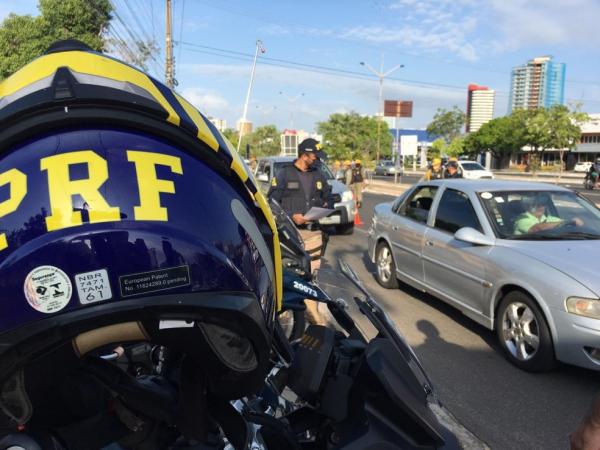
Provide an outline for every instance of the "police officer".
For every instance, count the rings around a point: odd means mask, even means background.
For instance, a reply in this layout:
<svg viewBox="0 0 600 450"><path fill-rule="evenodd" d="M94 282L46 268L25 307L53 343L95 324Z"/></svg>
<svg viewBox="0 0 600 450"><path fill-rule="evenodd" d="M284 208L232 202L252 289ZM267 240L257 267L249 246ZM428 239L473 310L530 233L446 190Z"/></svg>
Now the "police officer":
<svg viewBox="0 0 600 450"><path fill-rule="evenodd" d="M320 164L319 157L323 155L320 149L320 144L315 139L309 138L302 141L298 147L298 156L293 165L282 168L272 180L268 196L277 201L297 225L301 227L308 225L308 221L304 218L304 214L312 207L325 207L332 206L331 195L331 189L323 172L318 169L314 164Z"/></svg>
<svg viewBox="0 0 600 450"><path fill-rule="evenodd" d="M316 165L321 163L319 158L324 156L318 141L311 138L302 141L298 147L298 157L292 165L284 167L273 177L268 195L270 199L276 200L299 228L299 232L304 242L306 251L311 257L311 269L313 273L320 268L320 258L323 252L323 233L316 226L305 218L304 214L313 207L330 207L334 205L331 196L331 188L324 174ZM325 320L318 311L317 302L305 300L308 318L311 323L325 325Z"/></svg>
<svg viewBox="0 0 600 450"><path fill-rule="evenodd" d="M458 165L457 161L452 160L447 163L446 168L444 172L444 179L462 178L462 174L458 169Z"/></svg>

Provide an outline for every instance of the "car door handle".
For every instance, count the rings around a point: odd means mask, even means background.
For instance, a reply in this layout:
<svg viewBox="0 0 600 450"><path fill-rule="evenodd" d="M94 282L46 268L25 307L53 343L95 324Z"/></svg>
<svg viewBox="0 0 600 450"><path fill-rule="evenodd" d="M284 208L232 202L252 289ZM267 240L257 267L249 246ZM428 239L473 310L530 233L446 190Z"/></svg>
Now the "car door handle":
<svg viewBox="0 0 600 450"><path fill-rule="evenodd" d="M433 241L426 241L426 245L431 247L435 246L434 245Z"/></svg>

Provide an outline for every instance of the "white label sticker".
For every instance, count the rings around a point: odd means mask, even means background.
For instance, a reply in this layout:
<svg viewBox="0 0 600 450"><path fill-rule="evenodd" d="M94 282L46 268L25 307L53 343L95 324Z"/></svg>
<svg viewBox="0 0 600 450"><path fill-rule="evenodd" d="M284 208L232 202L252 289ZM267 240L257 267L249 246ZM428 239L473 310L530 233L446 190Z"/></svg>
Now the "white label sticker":
<svg viewBox="0 0 600 450"><path fill-rule="evenodd" d="M495 197L495 201L498 203L504 203L504 198L499 196L497 197Z"/></svg>
<svg viewBox="0 0 600 450"><path fill-rule="evenodd" d="M488 200L492 198L493 196L492 194L488 192L485 192L481 194L481 198L486 199L484 200Z"/></svg>
<svg viewBox="0 0 600 450"><path fill-rule="evenodd" d="M24 285L24 294L30 306L40 312L48 314L57 312L63 309L70 301L72 294L72 284L67 274L57 267L51 266L39 266L31 271L26 277Z"/></svg>
<svg viewBox="0 0 600 450"><path fill-rule="evenodd" d="M108 300L112 298L112 294L108 274L105 269L101 269L94 271L88 272L75 275L75 281L80 303L85 304Z"/></svg>

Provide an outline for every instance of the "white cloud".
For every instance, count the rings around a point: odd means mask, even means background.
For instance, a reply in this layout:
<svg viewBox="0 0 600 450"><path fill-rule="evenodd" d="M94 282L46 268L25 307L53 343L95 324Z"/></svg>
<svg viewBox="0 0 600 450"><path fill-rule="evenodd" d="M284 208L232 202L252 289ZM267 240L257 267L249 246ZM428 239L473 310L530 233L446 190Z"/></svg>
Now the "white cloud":
<svg viewBox="0 0 600 450"><path fill-rule="evenodd" d="M490 8L494 21L502 37L492 43L497 51L515 50L526 46L539 45L556 45L573 44L597 47L598 25L598 19L600 15L600 2L592 0L490 0Z"/></svg>
<svg viewBox="0 0 600 450"><path fill-rule="evenodd" d="M280 128L288 127L291 108L294 108L294 123L298 126L309 128L317 121L325 120L331 113L354 111L364 114L374 114L377 109L377 80L339 77L331 74L309 72L288 68L258 65L256 75L253 96L254 100L253 105L262 105L261 92L271 92L280 88L288 88L308 94L292 106L283 100L277 107L267 112L268 104L262 111L254 107L249 110L250 119L255 120L258 124L275 122ZM465 100L465 93L461 90L432 87L412 84L394 80L386 80L384 87L384 98L412 99L415 104L415 118L405 121L403 126L426 126L438 106L448 108L454 105L462 106ZM219 64L185 64L179 69L187 74L234 82L246 82L248 77L248 67L244 64L235 65ZM182 90L184 97L212 115L223 114L231 123L239 117L241 106L235 107L228 105L215 113L206 104L206 91L194 88Z"/></svg>
<svg viewBox="0 0 600 450"><path fill-rule="evenodd" d="M181 95L201 111L211 115L218 115L229 111L229 102L223 97L215 93L205 89L192 87L183 90Z"/></svg>

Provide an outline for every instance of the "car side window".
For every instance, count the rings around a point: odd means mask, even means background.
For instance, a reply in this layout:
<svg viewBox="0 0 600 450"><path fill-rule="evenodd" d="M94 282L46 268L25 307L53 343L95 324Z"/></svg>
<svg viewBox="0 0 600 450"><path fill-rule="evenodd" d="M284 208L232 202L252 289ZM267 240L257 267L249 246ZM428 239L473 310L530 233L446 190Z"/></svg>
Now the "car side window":
<svg viewBox="0 0 600 450"><path fill-rule="evenodd" d="M415 190L414 193L407 198L397 211L398 214L406 217L421 223L427 223L428 216L436 193L438 188L434 186L423 186Z"/></svg>
<svg viewBox="0 0 600 450"><path fill-rule="evenodd" d="M470 227L482 232L482 228L468 195L460 191L452 189L446 189L441 198L437 210L434 227L446 231L450 233L454 233L461 228L466 227Z"/></svg>

